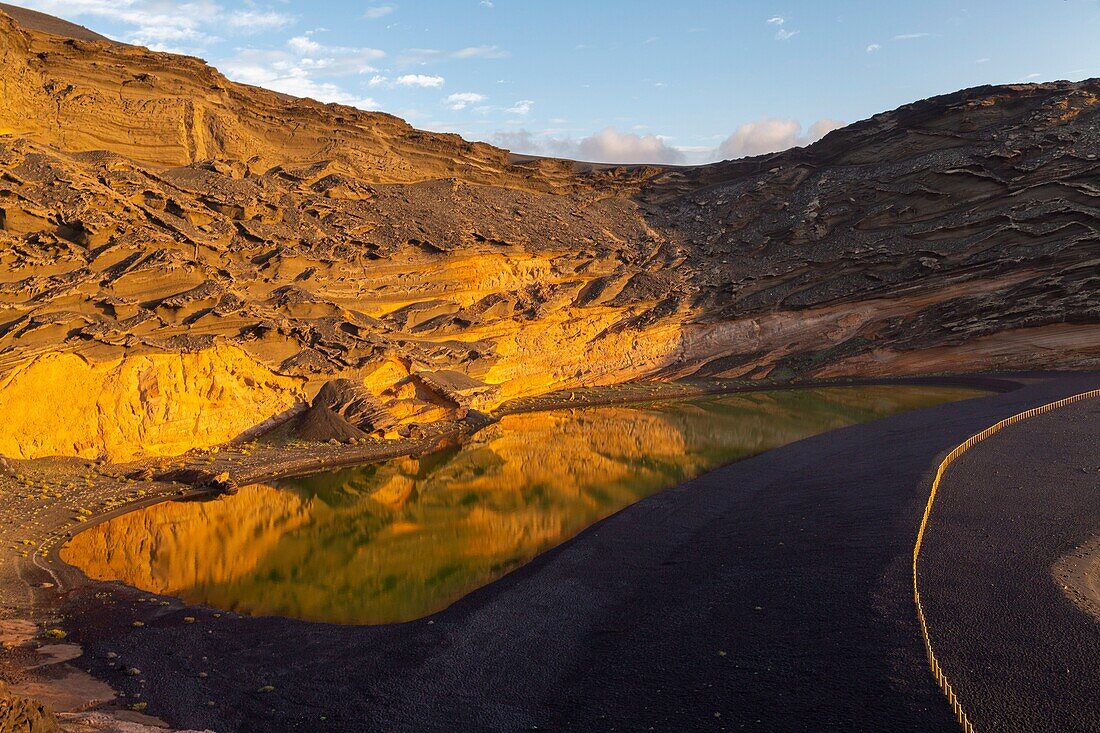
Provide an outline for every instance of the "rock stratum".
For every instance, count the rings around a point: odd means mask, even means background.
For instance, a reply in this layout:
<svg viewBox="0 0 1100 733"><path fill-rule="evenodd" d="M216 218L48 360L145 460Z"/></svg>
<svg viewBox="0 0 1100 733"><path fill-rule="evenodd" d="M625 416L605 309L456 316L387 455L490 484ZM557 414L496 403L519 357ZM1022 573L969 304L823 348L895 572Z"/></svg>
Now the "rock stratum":
<svg viewBox="0 0 1100 733"><path fill-rule="evenodd" d="M232 82L200 60L112 42L80 27L14 10L0 18L0 383L0 453L17 458L65 455L121 461L217 445L301 412L327 382L342 380L324 396L322 423L359 415L349 434L490 410L511 398L630 380L709 377L781 380L1026 368L1083 368L1100 366L1100 246L1097 241L1100 80L976 88L911 104L835 131L809 148L692 168L614 167L515 156L487 144L416 130L394 116L296 98Z"/></svg>

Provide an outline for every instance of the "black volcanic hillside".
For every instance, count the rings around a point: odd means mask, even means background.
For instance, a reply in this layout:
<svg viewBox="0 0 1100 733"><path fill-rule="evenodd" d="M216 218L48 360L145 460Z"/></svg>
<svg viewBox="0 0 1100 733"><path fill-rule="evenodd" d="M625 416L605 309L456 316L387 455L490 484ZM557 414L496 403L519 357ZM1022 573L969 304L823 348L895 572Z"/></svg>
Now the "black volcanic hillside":
<svg viewBox="0 0 1100 733"><path fill-rule="evenodd" d="M1098 80L970 89L911 104L833 132L809 148L671 173L653 180L644 195L654 205L654 222L694 244L723 267L699 271L696 304L714 320L802 313L802 317L841 310L864 323L842 340L777 360L790 373L880 373L1009 367L1095 365L1100 354L1097 222L1099 155ZM740 353L712 363L707 371L735 373L760 355Z"/></svg>

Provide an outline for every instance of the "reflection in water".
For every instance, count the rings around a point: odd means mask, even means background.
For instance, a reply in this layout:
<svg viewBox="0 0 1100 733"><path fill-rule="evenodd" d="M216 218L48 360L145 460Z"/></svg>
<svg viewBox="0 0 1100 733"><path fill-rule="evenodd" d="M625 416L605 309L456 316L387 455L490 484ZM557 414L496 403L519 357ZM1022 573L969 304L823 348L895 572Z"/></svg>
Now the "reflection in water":
<svg viewBox="0 0 1100 733"><path fill-rule="evenodd" d="M171 502L129 513L77 535L63 551L64 558L97 579L116 579L144 589L226 609L344 623L378 623L410 620L434 612L622 507L720 465L821 432L902 411L974 396L980 392L942 387L845 387L749 394L647 405L562 410L509 416L479 433L463 448L241 489L235 496L200 502Z"/></svg>

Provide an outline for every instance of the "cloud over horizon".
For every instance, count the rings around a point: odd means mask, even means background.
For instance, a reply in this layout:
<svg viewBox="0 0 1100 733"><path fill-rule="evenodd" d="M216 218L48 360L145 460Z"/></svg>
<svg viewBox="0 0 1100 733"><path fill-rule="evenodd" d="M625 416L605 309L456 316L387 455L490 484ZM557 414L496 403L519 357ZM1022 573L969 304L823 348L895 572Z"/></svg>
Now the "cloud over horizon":
<svg viewBox="0 0 1100 733"><path fill-rule="evenodd" d="M548 135L538 135L526 130L500 131L491 135L490 142L514 152L602 163L633 164L674 164L683 163L685 159L684 153L667 144L665 140L655 135L640 135L619 130L612 125L593 134L578 139Z"/></svg>
<svg viewBox="0 0 1100 733"><path fill-rule="evenodd" d="M620 131L614 127L610 126L578 141L577 146L579 157L584 160L612 163L650 163L675 164L684 162L684 153L666 144L665 140L656 135L641 135Z"/></svg>
<svg viewBox="0 0 1100 733"><path fill-rule="evenodd" d="M489 142L514 152L611 164L699 164L777 152L798 146L804 146L816 141L829 132L844 126L844 122L825 118L817 120L803 132L802 123L790 118L763 118L756 121L742 124L716 148L678 148L659 135L640 135L621 131L614 127L607 127L596 133L581 138L557 137L552 134L536 134L526 130L498 131L490 136Z"/></svg>
<svg viewBox="0 0 1100 733"><path fill-rule="evenodd" d="M804 146L816 141L832 130L843 127L845 123L838 120L822 118L812 124L804 134L801 123L793 118L765 118L742 124L719 145L716 152L724 159L745 157L776 152L798 146Z"/></svg>

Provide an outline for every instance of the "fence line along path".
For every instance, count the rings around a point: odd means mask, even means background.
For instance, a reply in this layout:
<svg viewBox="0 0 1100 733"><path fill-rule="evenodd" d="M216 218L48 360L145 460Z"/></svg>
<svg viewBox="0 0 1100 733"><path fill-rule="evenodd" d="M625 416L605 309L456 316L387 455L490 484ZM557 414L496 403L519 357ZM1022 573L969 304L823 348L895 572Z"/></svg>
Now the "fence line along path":
<svg viewBox="0 0 1100 733"><path fill-rule="evenodd" d="M965 733L975 733L975 728L965 711L935 654L921 600L918 582L918 562L931 511L944 474L950 465L960 456L972 447L1005 428L1033 417L1079 401L1100 396L1100 389L1084 392L1019 413L996 423L958 445L942 460L937 469L919 528L913 551L912 566L913 594L917 615L929 665L936 682L947 699L958 722Z"/></svg>

